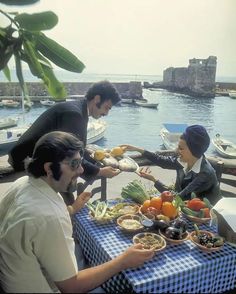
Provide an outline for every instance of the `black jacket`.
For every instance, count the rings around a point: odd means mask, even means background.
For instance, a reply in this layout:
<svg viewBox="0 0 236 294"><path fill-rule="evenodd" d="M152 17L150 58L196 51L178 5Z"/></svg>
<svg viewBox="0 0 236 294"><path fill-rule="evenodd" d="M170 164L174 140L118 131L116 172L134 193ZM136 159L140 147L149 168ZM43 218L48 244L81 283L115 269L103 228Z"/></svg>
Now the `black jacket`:
<svg viewBox="0 0 236 294"><path fill-rule="evenodd" d="M179 163L176 156L163 156L147 151L145 151L143 155L153 163L165 169L171 169L177 171L175 186L175 191L185 200L191 198L191 193L194 192L200 198L207 197L213 206L220 198L220 192L219 183L216 176L216 172L204 155L203 158L200 169L200 172L198 173L191 171L185 175L183 166ZM158 180L155 184L155 188L162 193L164 190L168 190L168 187Z"/></svg>
<svg viewBox="0 0 236 294"><path fill-rule="evenodd" d="M34 147L38 139L45 134L52 131L62 131L69 132L77 136L84 144L86 147L87 135L88 114L87 105L87 99L82 99L78 101L61 102L54 105L41 114L23 135L19 139L15 146L11 150L9 153L9 162L13 167L16 171L20 171L24 170L24 160L27 156L31 157L33 152ZM87 177L95 176L98 172L99 168L85 159L83 164L84 170L84 176Z"/></svg>

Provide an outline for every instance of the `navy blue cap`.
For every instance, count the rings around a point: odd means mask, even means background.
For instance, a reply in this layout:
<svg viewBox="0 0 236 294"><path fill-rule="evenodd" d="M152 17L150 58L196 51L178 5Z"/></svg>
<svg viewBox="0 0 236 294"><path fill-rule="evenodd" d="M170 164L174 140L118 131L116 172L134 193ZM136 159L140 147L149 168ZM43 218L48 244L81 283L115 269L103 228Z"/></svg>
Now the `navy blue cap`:
<svg viewBox="0 0 236 294"><path fill-rule="evenodd" d="M205 153L208 148L210 144L210 138L206 130L203 126L199 125L194 125L187 127L184 133L183 132L183 137L186 142L187 145L193 156L199 158Z"/></svg>

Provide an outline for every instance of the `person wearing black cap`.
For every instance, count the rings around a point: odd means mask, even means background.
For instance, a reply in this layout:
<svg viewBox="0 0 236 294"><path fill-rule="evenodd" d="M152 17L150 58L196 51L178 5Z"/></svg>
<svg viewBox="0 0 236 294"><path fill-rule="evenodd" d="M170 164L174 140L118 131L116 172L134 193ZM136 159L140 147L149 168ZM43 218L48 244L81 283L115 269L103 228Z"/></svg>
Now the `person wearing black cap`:
<svg viewBox="0 0 236 294"><path fill-rule="evenodd" d="M220 198L220 192L219 183L214 169L206 158L204 154L207 150L210 144L210 138L205 128L200 125L193 125L186 128L185 132L180 137L176 155L170 156L157 155L157 154L148 151L141 148L129 145L122 145L128 151L139 151L142 155L153 163L165 169L171 169L176 170L177 173L175 185L175 191L181 196L183 200L191 199L191 193L194 192L200 198L207 197L213 206ZM150 170L141 169L139 175L154 182L155 188L160 192L168 190L168 186L167 186L150 174Z"/></svg>

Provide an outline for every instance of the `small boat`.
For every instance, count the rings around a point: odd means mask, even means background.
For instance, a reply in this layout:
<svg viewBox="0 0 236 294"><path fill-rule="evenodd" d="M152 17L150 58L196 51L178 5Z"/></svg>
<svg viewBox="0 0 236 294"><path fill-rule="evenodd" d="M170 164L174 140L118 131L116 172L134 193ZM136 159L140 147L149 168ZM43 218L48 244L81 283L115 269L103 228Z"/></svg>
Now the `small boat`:
<svg viewBox="0 0 236 294"><path fill-rule="evenodd" d="M135 99L129 98L122 98L121 101L122 104L134 104L135 103Z"/></svg>
<svg viewBox="0 0 236 294"><path fill-rule="evenodd" d="M28 128L29 127L18 127L16 128L0 130L0 150L3 151L3 150L6 151L10 150L15 144L21 136Z"/></svg>
<svg viewBox="0 0 236 294"><path fill-rule="evenodd" d="M236 99L236 90L230 90L232 91L228 91L229 97L235 99Z"/></svg>
<svg viewBox="0 0 236 294"><path fill-rule="evenodd" d="M94 121L89 121L87 129L87 144L91 144L94 143L103 138L105 133L106 127L107 126L105 121L101 120L92 120Z"/></svg>
<svg viewBox="0 0 236 294"><path fill-rule="evenodd" d="M4 99L3 101L2 99L3 106L11 108L15 108L19 106L20 104L20 102L12 100L13 99Z"/></svg>
<svg viewBox="0 0 236 294"><path fill-rule="evenodd" d="M214 145L215 149L215 151L223 157L226 158L236 159L236 144L233 143L228 140L225 139L220 136L220 134L216 134L215 138L212 139L212 144Z"/></svg>
<svg viewBox="0 0 236 294"><path fill-rule="evenodd" d="M160 135L163 142L164 147L168 150L174 150L177 148L178 142L180 137L188 126L187 124L171 123L165 123L164 122L163 127L160 131Z"/></svg>
<svg viewBox="0 0 236 294"><path fill-rule="evenodd" d="M19 118L5 117L4 118L0 118L0 129L3 129L11 127L17 126Z"/></svg>
<svg viewBox="0 0 236 294"><path fill-rule="evenodd" d="M55 101L48 99L42 99L44 100L40 100L40 103L45 106L51 106L55 104Z"/></svg>
<svg viewBox="0 0 236 294"><path fill-rule="evenodd" d="M149 108L157 109L158 107L158 103L152 103L141 101L137 101L136 99L135 104L142 107Z"/></svg>

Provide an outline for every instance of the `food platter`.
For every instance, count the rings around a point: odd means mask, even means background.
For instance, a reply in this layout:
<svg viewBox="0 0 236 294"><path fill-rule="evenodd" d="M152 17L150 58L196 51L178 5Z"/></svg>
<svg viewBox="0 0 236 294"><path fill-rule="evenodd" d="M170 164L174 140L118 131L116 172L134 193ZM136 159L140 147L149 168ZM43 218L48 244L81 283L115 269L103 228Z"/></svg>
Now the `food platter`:
<svg viewBox="0 0 236 294"><path fill-rule="evenodd" d="M104 166L111 166L111 167L119 169L124 172L137 172L139 169L139 165L130 157L126 155L122 155L117 157L109 156L108 156L101 160L96 160L94 157L94 153L93 151L90 155L95 161Z"/></svg>
<svg viewBox="0 0 236 294"><path fill-rule="evenodd" d="M133 238L133 243L136 244L141 244L143 245L143 249L152 249L156 252L159 252L165 249L166 247L166 243L165 239L161 236L157 234L153 233L149 233L144 232L146 233L140 233L136 234Z"/></svg>

